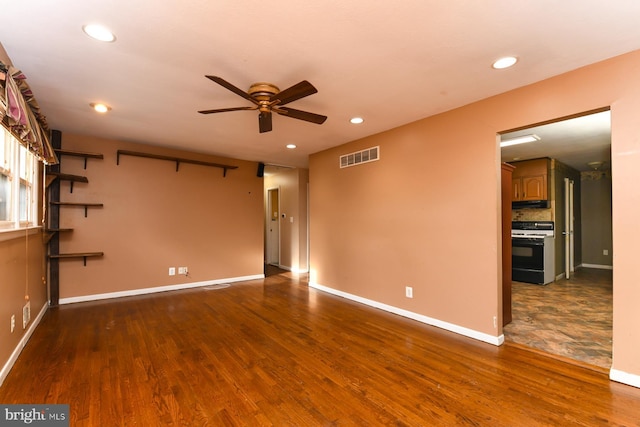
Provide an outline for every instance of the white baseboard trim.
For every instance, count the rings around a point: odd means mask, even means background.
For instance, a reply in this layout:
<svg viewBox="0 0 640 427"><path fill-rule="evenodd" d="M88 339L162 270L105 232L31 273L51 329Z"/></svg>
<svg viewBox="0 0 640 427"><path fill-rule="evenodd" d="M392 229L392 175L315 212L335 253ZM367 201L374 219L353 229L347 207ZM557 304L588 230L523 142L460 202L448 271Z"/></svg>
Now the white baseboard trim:
<svg viewBox="0 0 640 427"><path fill-rule="evenodd" d="M26 345L31 336L40 322L42 318L46 312L48 308L48 302L46 302L36 317L32 321L29 327L26 332L21 339L8 360L0 371L0 386L1 386L11 370L20 354Z"/></svg>
<svg viewBox="0 0 640 427"><path fill-rule="evenodd" d="M230 283L260 279L264 279L264 274L243 276L232 278L220 279L205 281L180 284L163 286L107 293L81 296L75 297L62 298L58 301L60 305L82 302L94 301L108 299L149 294L176 290L180 290L213 285Z"/></svg>
<svg viewBox="0 0 640 427"><path fill-rule="evenodd" d="M278 264L277 267L284 270L291 272L295 274L303 274L308 273L308 270L306 269L293 268L291 267Z"/></svg>
<svg viewBox="0 0 640 427"><path fill-rule="evenodd" d="M608 265L592 264L583 263L582 262L581 267L587 268L602 269L609 270L613 270L613 266L612 265Z"/></svg>
<svg viewBox="0 0 640 427"><path fill-rule="evenodd" d="M611 369L609 376L610 380L614 381L635 387L640 389L640 375L631 374L615 369Z"/></svg>
<svg viewBox="0 0 640 427"><path fill-rule="evenodd" d="M454 324L429 317L362 297L324 286L317 283L309 282L309 287L338 296L379 309L399 315L408 318L474 339L498 346L504 344L504 335L494 336Z"/></svg>

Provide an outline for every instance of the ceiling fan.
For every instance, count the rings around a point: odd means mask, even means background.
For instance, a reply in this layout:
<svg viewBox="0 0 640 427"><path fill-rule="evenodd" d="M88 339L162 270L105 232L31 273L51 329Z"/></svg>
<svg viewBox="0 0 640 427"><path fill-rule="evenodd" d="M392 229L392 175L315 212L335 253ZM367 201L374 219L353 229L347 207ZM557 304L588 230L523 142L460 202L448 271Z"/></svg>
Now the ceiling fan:
<svg viewBox="0 0 640 427"><path fill-rule="evenodd" d="M205 75L206 77L238 95L252 102L253 106L205 110L197 111L202 114L206 114L245 110L259 110L259 129L260 133L268 132L272 130L272 112L288 117L318 124L322 124L327 118L326 116L285 107L284 105L307 96L314 94L318 91L312 84L305 80L290 87L282 91L276 86L270 83L261 82L252 84L247 92L246 92L221 78L216 76Z"/></svg>

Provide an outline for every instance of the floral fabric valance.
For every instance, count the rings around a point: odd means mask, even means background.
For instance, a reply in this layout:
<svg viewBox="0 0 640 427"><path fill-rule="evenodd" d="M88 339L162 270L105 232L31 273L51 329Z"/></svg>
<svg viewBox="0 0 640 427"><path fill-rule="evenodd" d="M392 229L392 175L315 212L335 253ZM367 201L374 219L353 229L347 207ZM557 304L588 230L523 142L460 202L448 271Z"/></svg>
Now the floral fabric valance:
<svg viewBox="0 0 640 427"><path fill-rule="evenodd" d="M40 112L40 108L36 101L30 88L26 81L26 76L19 70L0 62L0 120L21 142L27 148L43 161L49 164L57 163L57 158L49 140L49 129L44 115Z"/></svg>

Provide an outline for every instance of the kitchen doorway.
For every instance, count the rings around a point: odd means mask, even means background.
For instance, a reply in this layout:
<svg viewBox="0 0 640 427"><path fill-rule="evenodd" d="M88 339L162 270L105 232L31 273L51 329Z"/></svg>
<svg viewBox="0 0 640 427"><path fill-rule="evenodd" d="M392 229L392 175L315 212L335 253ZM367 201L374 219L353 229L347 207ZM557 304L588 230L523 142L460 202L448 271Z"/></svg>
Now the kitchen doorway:
<svg viewBox="0 0 640 427"><path fill-rule="evenodd" d="M513 321L504 327L505 342L536 349L551 354L558 355L608 370L611 364L612 308L611 304L613 287L612 279L611 186L611 120L609 108L605 108L502 133L501 140L530 135L535 142L501 148L502 161L508 163L538 158L550 158L549 185L549 208L512 210L512 220L524 221L551 220L555 225L555 281L545 286L516 282L512 283L512 305Z"/></svg>

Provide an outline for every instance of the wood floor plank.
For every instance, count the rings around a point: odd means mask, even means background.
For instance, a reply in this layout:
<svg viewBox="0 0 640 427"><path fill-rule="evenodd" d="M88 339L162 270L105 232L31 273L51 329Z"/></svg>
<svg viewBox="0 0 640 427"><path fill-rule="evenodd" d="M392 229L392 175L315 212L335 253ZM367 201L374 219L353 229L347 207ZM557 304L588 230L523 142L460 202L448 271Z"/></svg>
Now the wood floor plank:
<svg viewBox="0 0 640 427"><path fill-rule="evenodd" d="M196 289L64 306L48 311L0 389L0 403L69 403L72 426L125 425L164 426L226 425L231 426L330 426L334 425L479 426L619 425L640 426L640 389L610 382L605 374L516 346L496 347L314 290L288 272L219 289Z"/></svg>

